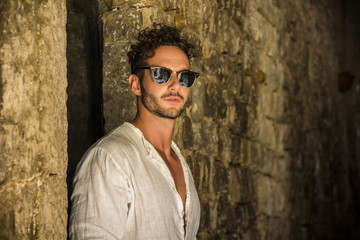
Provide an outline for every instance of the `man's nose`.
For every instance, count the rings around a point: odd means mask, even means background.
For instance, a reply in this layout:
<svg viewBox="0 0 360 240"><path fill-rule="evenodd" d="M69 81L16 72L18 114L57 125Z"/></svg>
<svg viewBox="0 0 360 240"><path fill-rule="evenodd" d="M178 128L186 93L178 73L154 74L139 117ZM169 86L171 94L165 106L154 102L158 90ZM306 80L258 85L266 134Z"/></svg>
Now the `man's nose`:
<svg viewBox="0 0 360 240"><path fill-rule="evenodd" d="M180 82L179 84L178 73L174 71L173 73L172 71L172 75L169 83L169 88L172 90L176 90L176 91L180 89L181 87Z"/></svg>

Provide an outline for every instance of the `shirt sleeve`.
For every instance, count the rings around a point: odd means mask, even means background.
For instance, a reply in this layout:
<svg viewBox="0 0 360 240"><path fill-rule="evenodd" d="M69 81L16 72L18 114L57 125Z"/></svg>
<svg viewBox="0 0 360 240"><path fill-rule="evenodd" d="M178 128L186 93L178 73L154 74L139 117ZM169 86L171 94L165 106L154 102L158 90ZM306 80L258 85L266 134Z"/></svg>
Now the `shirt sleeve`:
<svg viewBox="0 0 360 240"><path fill-rule="evenodd" d="M89 151L84 157L77 171L74 181L74 190L72 196L72 208L71 212L69 233L70 239L122 239L125 233L128 211L128 207L131 202L131 193L126 174L123 168L118 165L119 161L115 162L111 155L105 150L100 148L96 148Z"/></svg>

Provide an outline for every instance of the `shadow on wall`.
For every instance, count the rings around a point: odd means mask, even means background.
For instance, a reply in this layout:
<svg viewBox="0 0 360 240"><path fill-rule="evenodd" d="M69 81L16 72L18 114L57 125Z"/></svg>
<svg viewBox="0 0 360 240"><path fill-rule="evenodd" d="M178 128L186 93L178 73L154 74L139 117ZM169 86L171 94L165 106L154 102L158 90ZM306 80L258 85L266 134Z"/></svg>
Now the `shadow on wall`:
<svg viewBox="0 0 360 240"><path fill-rule="evenodd" d="M103 119L101 107L102 106L101 85L101 60L98 28L97 19L95 14L91 14L96 10L91 1L77 1L67 0L67 6L68 10L66 32L67 30L67 71L68 85L67 92L68 96L67 107L68 111L67 115L68 119L68 167L67 174L68 196L68 216L70 217L72 185L73 178L75 173L76 167L82 156L91 145L98 139L103 136Z"/></svg>

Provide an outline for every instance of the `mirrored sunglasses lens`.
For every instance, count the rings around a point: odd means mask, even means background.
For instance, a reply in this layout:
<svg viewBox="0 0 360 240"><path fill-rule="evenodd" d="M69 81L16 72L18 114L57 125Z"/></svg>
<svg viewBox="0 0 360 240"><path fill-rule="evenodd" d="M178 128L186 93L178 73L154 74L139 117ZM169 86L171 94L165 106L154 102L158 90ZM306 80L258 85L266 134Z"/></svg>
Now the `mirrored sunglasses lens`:
<svg viewBox="0 0 360 240"><path fill-rule="evenodd" d="M160 84L164 84L168 81L171 74L171 73L172 72L167 69L158 67L154 67L156 68L153 68L153 78L156 83Z"/></svg>
<svg viewBox="0 0 360 240"><path fill-rule="evenodd" d="M180 76L179 77L179 81L180 85L184 87L188 87L192 86L192 85L194 82L195 78L195 74L191 72L182 72Z"/></svg>

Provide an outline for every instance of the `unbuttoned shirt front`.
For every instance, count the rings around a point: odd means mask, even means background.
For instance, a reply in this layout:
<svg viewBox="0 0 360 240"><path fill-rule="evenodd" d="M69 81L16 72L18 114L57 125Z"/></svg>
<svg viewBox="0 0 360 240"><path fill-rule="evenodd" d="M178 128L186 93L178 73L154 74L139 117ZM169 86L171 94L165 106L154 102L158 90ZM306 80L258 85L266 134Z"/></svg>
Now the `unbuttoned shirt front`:
<svg viewBox="0 0 360 240"><path fill-rule="evenodd" d="M71 239L132 239L157 240L196 239L200 217L200 204L194 181L189 168L176 144L172 142L172 149L180 159L183 169L186 187L186 202L184 211L182 200L177 190L171 174L166 164L154 148L144 137L141 131L130 123L125 123L97 142L83 157L77 168L74 180L74 188L72 196L72 207L69 232Z"/></svg>

